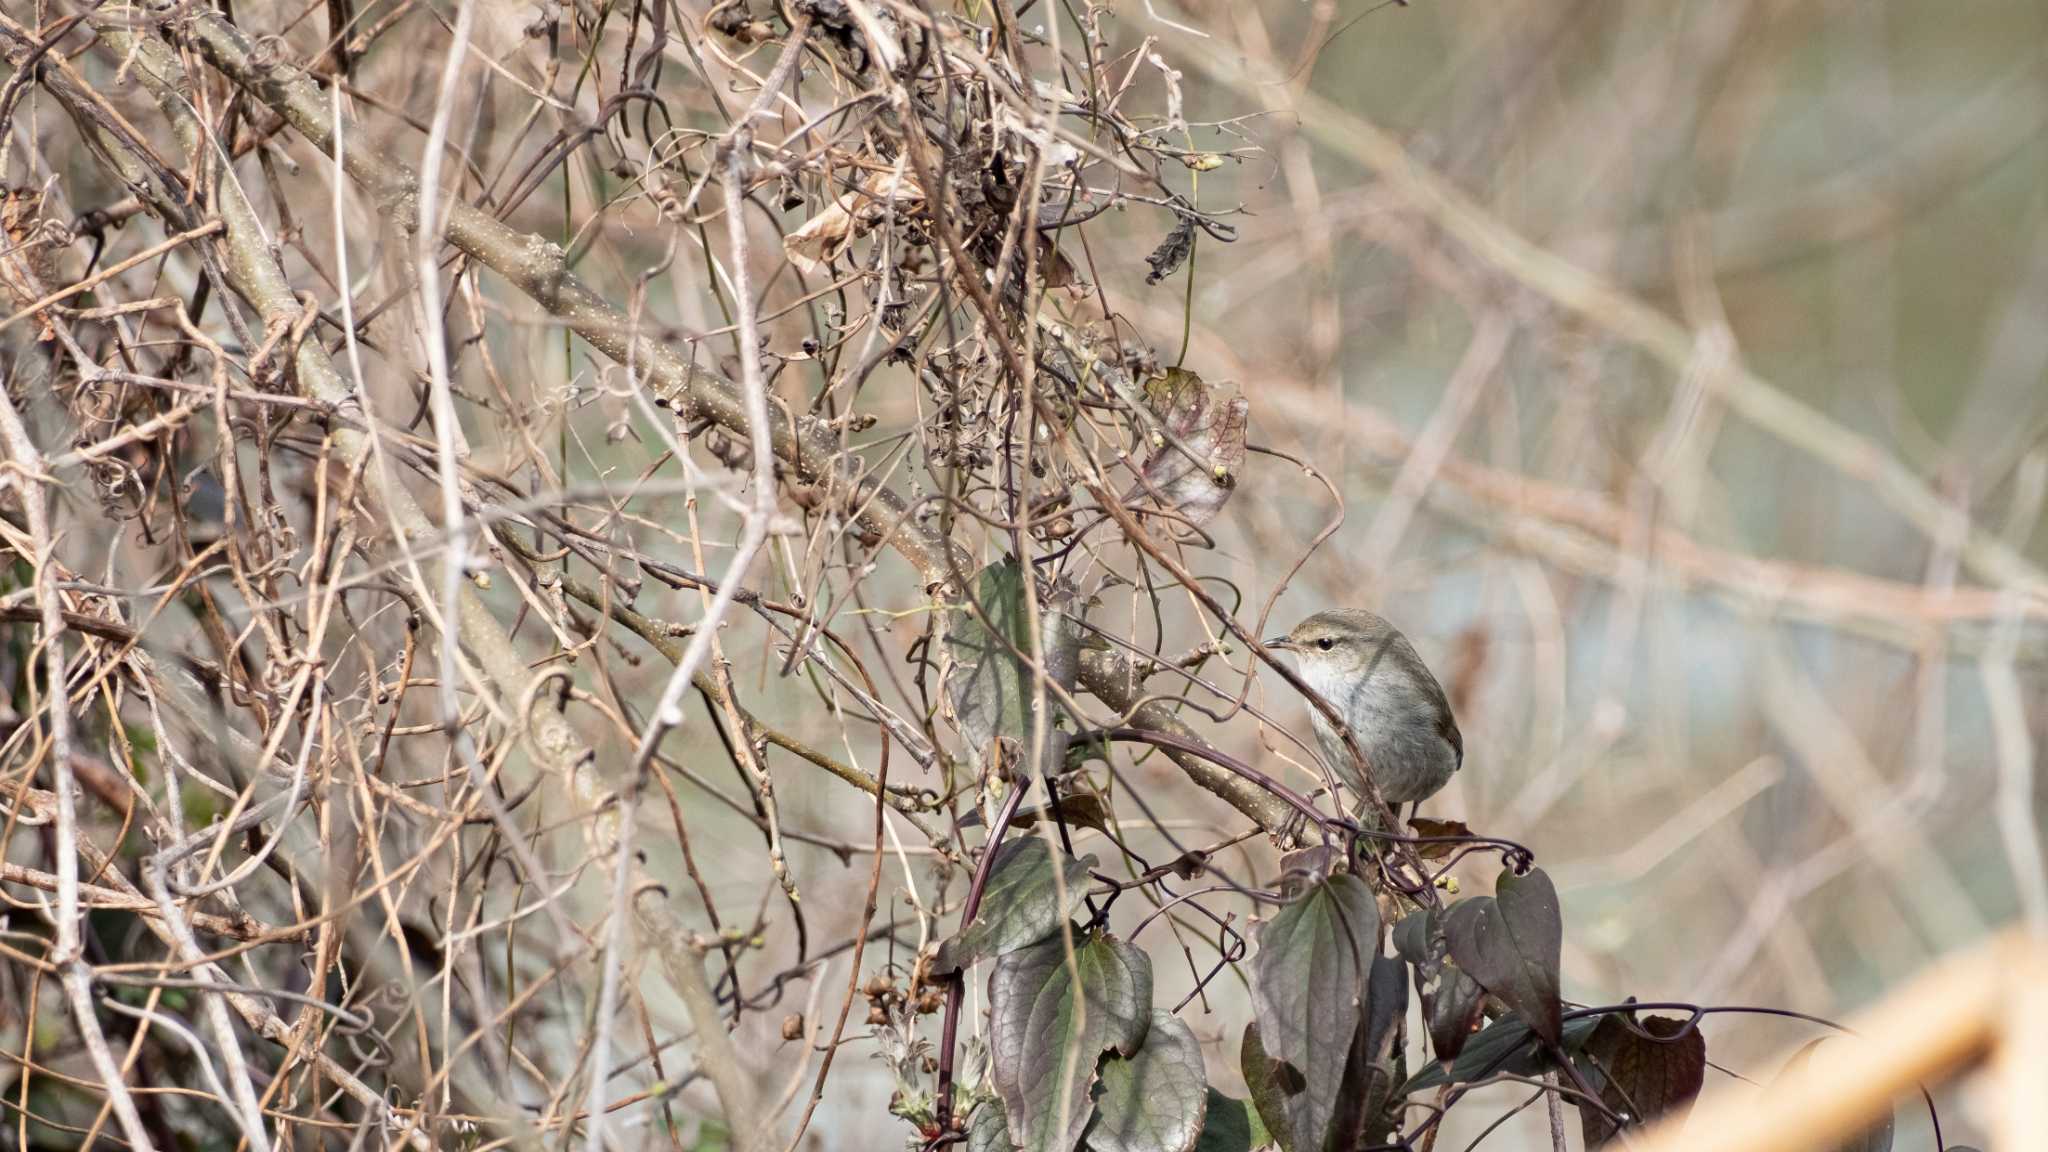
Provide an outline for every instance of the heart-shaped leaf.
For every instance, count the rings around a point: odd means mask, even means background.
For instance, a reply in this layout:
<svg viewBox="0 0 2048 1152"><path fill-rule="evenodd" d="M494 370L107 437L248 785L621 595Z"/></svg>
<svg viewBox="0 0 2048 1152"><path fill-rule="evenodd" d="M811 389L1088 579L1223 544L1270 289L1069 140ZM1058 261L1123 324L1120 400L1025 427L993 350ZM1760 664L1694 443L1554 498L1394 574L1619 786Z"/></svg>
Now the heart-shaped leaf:
<svg viewBox="0 0 2048 1152"><path fill-rule="evenodd" d="M1062 713L1049 693L1042 693L1024 658L1031 655L1029 583L1015 560L1007 557L983 568L974 578L973 599L981 612L964 605L949 613L946 644L952 663L946 682L948 698L961 733L977 766L984 763L995 740L1008 740L1021 751L1031 747L1035 717L1042 708L1047 713L1044 765L1062 764L1070 734L1050 722ZM1070 690L1079 671L1080 630L1070 595L1040 606L1041 659L1049 681Z"/></svg>
<svg viewBox="0 0 2048 1152"><path fill-rule="evenodd" d="M1057 933L1038 944L1005 954L996 961L990 978L992 1079L1004 1103L1012 1141L1024 1152L1067 1152L1074 1147L1095 1110L1091 1094L1100 1055L1112 1049L1128 1057L1143 1043L1150 1026L1152 976L1149 958L1139 949L1102 933L1075 936L1070 966L1063 934Z"/></svg>
<svg viewBox="0 0 2048 1152"><path fill-rule="evenodd" d="M1256 931L1258 949L1252 958L1251 993L1263 1051L1276 1067L1271 1080L1281 1087L1292 1144L1283 1136L1282 1145L1290 1150L1323 1148L1344 1098L1346 1072L1366 1014L1368 981L1377 948L1379 922L1376 902L1365 883L1351 874L1335 874L1313 884ZM1278 1136L1282 1127L1255 1092L1262 1114Z"/></svg>
<svg viewBox="0 0 2048 1152"><path fill-rule="evenodd" d="M1400 1058L1398 1049L1399 1021L1406 1012L1402 962L1394 958L1376 958L1369 982L1367 1017L1354 1032L1333 1100L1311 1095L1309 1079L1296 1065L1278 1062L1264 1051L1256 1021L1247 1027L1241 1050L1241 1064L1257 1114L1282 1152L1344 1152L1360 1145L1387 1142L1397 1120L1387 1106ZM1389 1002L1383 1011L1378 1002L1382 995Z"/></svg>
<svg viewBox="0 0 2048 1152"><path fill-rule="evenodd" d="M1258 1112L1251 1102L1230 1097L1210 1088L1206 1094L1205 1117L1200 1135L1194 1147L1194 1152L1253 1152L1274 1142L1261 1120Z"/></svg>
<svg viewBox="0 0 2048 1152"><path fill-rule="evenodd" d="M1254 1021L1246 1026L1241 1045L1241 1071L1247 1085L1256 1114L1280 1148L1292 1152L1299 1147L1294 1137L1293 1116L1297 1109L1296 1102L1305 1096L1307 1085L1305 1077L1293 1066L1279 1063L1267 1054L1260 1037L1258 1023Z"/></svg>
<svg viewBox="0 0 2048 1152"><path fill-rule="evenodd" d="M975 917L961 932L941 945L931 971L934 976L947 975L973 964L1040 942L1059 929L1083 898L1094 857L1059 857L1057 870L1050 849L1039 836L1020 836L1001 845Z"/></svg>
<svg viewBox="0 0 2048 1152"><path fill-rule="evenodd" d="M1014 1146L1010 1140L1005 1113L1000 1099L986 1099L974 1109L969 1118L966 1131L966 1152L1013 1152Z"/></svg>
<svg viewBox="0 0 2048 1152"><path fill-rule="evenodd" d="M1433 909L1422 909L1408 915L1391 933L1397 950L1414 968L1414 982L1437 1061L1454 1060L1470 1038L1479 1021L1485 994L1484 989L1451 960L1441 918Z"/></svg>
<svg viewBox="0 0 2048 1152"><path fill-rule="evenodd" d="M1701 1089L1707 1064L1704 1037L1683 1018L1649 1016L1636 1023L1642 1036L1619 1014L1605 1016L1574 1059L1609 1111L1625 1117L1630 1125L1646 1124L1668 1114L1683 1114ZM1582 1104L1580 1110L1585 1147L1600 1148L1614 1139L1617 1125L1606 1115Z"/></svg>
<svg viewBox="0 0 2048 1152"><path fill-rule="evenodd" d="M1205 1118L1207 1085L1200 1045L1189 1028L1169 1013L1155 1010L1143 1046L1128 1058L1112 1055L1102 1062L1094 1118L1083 1137L1085 1146L1093 1152L1190 1152L1201 1132Z"/></svg>
<svg viewBox="0 0 2048 1152"><path fill-rule="evenodd" d="M1435 1063L1409 1079L1395 1094L1404 1098L1419 1092L1454 1083L1469 1083L1500 1073L1527 1076L1537 1075L1552 1065L1539 1039L1522 1019L1511 1014L1498 1019L1474 1035L1451 1064ZM1597 1029L1598 1017L1582 1017L1563 1022L1561 1046L1568 1053L1575 1051Z"/></svg>
<svg viewBox="0 0 2048 1152"><path fill-rule="evenodd" d="M1502 872L1493 898L1476 898L1460 902L1447 912L1444 927L1451 956L1465 972L1516 1012L1542 1038L1555 1044L1560 1036L1559 974L1562 942L1561 914L1554 886L1541 869L1534 868L1518 877L1510 869Z"/></svg>

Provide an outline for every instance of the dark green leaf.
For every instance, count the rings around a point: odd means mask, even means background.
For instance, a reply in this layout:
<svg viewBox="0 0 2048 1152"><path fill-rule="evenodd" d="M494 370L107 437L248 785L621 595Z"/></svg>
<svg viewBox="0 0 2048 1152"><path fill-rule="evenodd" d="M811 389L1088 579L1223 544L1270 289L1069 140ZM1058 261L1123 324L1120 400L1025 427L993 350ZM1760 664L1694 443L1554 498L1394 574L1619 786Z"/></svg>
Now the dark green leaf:
<svg viewBox="0 0 2048 1152"><path fill-rule="evenodd" d="M1014 1147L1010 1139L1004 1110L1000 1099L987 1099L974 1109L969 1119L966 1134L966 1152L1013 1152Z"/></svg>
<svg viewBox="0 0 2048 1152"><path fill-rule="evenodd" d="M1241 1046L1241 1070L1247 1085L1256 1114L1275 1142L1289 1152L1297 1148L1291 1123L1292 1102L1300 1098L1306 1089L1306 1081L1296 1068L1275 1062L1264 1050L1256 1021L1246 1027Z"/></svg>
<svg viewBox="0 0 2048 1152"><path fill-rule="evenodd" d="M947 676L947 693L962 735L977 766L984 762L995 739L1012 741L1022 755L1032 744L1034 721L1042 697L1047 714L1045 764L1056 765L1063 761L1068 733L1050 722L1060 711L1048 693L1041 695L1024 659L1031 654L1029 584L1015 560L1007 557L982 569L974 579L973 597L982 613L964 605L949 613L947 646L953 665ZM1040 610L1042 660L1048 679L1064 688L1073 687L1079 664L1079 627L1069 610L1047 603Z"/></svg>
<svg viewBox="0 0 2048 1152"><path fill-rule="evenodd" d="M1620 1014L1606 1015L1574 1059L1609 1110L1624 1117L1630 1125L1646 1124L1670 1113L1682 1114L1701 1089L1706 1067L1705 1038L1683 1018L1651 1016L1638 1021L1638 1027L1656 1040L1636 1034ZM1580 1109L1585 1146L1589 1149L1601 1148L1615 1138L1616 1126L1605 1114L1581 1104Z"/></svg>
<svg viewBox="0 0 2048 1152"><path fill-rule="evenodd" d="M1275 1083L1291 1088L1294 1080L1300 1080L1300 1091L1285 1091L1287 1126L1297 1142L1281 1141L1291 1151L1323 1148L1344 1100L1344 1080L1365 1014L1369 972L1376 952L1379 926L1376 902L1363 880L1339 873L1313 885L1256 931L1258 948L1252 959L1251 994L1263 1050L1277 1067ZM1278 1135L1280 1127L1255 1093L1263 1115Z"/></svg>
<svg viewBox="0 0 2048 1152"><path fill-rule="evenodd" d="M948 975L966 966L1034 944L1056 932L1083 898L1094 857L1060 857L1057 875L1051 850L1039 836L1019 836L1001 845L975 918L961 932L941 945L933 966L933 975Z"/></svg>
<svg viewBox="0 0 2048 1152"><path fill-rule="evenodd" d="M1112 1055L1103 1061L1100 1072L1101 1085L1095 1101L1095 1117L1082 1139L1091 1152L1190 1152L1202 1129L1205 1114L1206 1076L1199 1042L1185 1024L1167 1012L1155 1010L1143 1046L1127 1058Z"/></svg>
<svg viewBox="0 0 2048 1152"><path fill-rule="evenodd" d="M1822 1152L1891 1152L1894 1138L1894 1116L1888 1111L1882 1121L1860 1135L1838 1144ZM1788 1075L1802 1068L1811 1060L1814 1052L1831 1037L1820 1037L1804 1045L1787 1061L1774 1082L1773 1088Z"/></svg>
<svg viewBox="0 0 2048 1152"><path fill-rule="evenodd" d="M1273 1142L1251 1101L1229 1097L1211 1088L1206 1091L1205 1119L1193 1152L1253 1152Z"/></svg>
<svg viewBox="0 0 2048 1152"><path fill-rule="evenodd" d="M1357 1092L1363 1102L1362 1120L1367 1124L1366 1138L1371 1143L1386 1143L1391 1125L1386 1123L1386 1110L1405 1069L1405 1058L1401 1046L1402 1026L1407 1010L1407 965L1398 957L1375 956L1369 978L1365 1025L1360 1034L1362 1044L1355 1054L1347 1090Z"/></svg>
<svg viewBox="0 0 2048 1152"><path fill-rule="evenodd" d="M1397 952L1414 966L1414 982L1435 1056L1438 1061L1454 1060L1471 1037L1479 1021L1485 993L1481 986L1451 960L1441 918L1430 908L1413 912L1394 928L1393 939Z"/></svg>
<svg viewBox="0 0 2048 1152"><path fill-rule="evenodd" d="M1421 965L1430 957L1432 939L1442 935L1431 909L1423 908L1403 917L1390 931L1390 939L1397 953L1412 964Z"/></svg>
<svg viewBox="0 0 2048 1152"><path fill-rule="evenodd" d="M1468 1083L1499 1073L1528 1076L1538 1074L1550 1065L1539 1040L1518 1016L1503 1016L1473 1036L1449 1067L1437 1062L1410 1078L1395 1095L1404 1097L1449 1083ZM1583 1017L1563 1022L1562 1045L1569 1054L1581 1046L1597 1027L1599 1017Z"/></svg>
<svg viewBox="0 0 2048 1152"><path fill-rule="evenodd" d="M1451 955L1459 967L1523 1018L1542 1037L1555 1043L1560 1034L1559 974L1562 939L1561 915L1554 886L1541 869L1533 868L1523 877L1503 869L1493 898L1476 898L1456 904L1446 915L1444 929Z"/></svg>
<svg viewBox="0 0 2048 1152"><path fill-rule="evenodd" d="M1068 965L1064 936L1058 932L1037 945L1005 954L996 961L990 980L993 1081L1005 1104L1011 1139L1025 1152L1069 1152L1094 1112L1091 1094L1099 1057L1111 1048L1128 1057L1143 1043L1150 1025L1152 977L1149 959L1142 951L1104 934L1075 935L1073 965Z"/></svg>

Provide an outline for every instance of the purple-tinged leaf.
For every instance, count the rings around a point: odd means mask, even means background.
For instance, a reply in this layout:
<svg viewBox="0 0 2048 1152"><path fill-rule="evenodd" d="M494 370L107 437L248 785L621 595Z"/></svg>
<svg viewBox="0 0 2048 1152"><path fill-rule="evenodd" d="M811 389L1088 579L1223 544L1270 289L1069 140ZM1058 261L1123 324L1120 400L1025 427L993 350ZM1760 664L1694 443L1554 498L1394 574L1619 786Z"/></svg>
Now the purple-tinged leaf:
<svg viewBox="0 0 2048 1152"><path fill-rule="evenodd" d="M1102 1062L1094 1119L1082 1137L1089 1152L1190 1152L1201 1132L1206 1113L1206 1075L1199 1043L1186 1025L1169 1013L1155 1010L1142 1047L1129 1057L1110 1056Z"/></svg>
<svg viewBox="0 0 2048 1152"><path fill-rule="evenodd" d="M1011 1139L1023 1152L1070 1152L1094 1112L1092 1092L1100 1056L1111 1049L1129 1057L1144 1041L1150 1026L1152 976L1149 958L1140 950L1104 934L1075 935L1070 966L1062 933L1057 933L1039 944L1003 955L996 962L990 979L992 1078L1005 1106Z"/></svg>
<svg viewBox="0 0 2048 1152"><path fill-rule="evenodd" d="M1246 1027L1241 1044L1240 1064L1256 1114L1280 1148L1292 1152L1298 1147L1294 1137L1293 1117L1306 1093L1307 1082L1298 1069L1275 1061L1264 1049L1259 1033L1258 1023L1254 1021Z"/></svg>
<svg viewBox="0 0 2048 1152"><path fill-rule="evenodd" d="M1402 1024L1407 1014L1407 966L1400 957L1375 956L1370 973L1364 1024L1347 1073L1346 1091L1359 1096L1363 1106L1355 1120L1365 1125L1364 1142L1374 1144L1389 1142L1399 1118L1388 1116L1387 1105L1393 1100L1401 1062Z"/></svg>
<svg viewBox="0 0 2048 1152"><path fill-rule="evenodd" d="M1533 1077L1553 1066L1540 1041L1521 1018L1510 1015L1501 1017L1473 1036L1454 1061L1433 1063L1404 1083L1395 1095L1403 1098L1447 1084L1468 1083L1500 1073ZM1563 1023L1561 1046L1569 1055L1586 1041L1598 1025L1598 1017L1580 1017Z"/></svg>
<svg viewBox="0 0 2048 1152"><path fill-rule="evenodd" d="M1554 886L1541 869L1533 868L1523 877L1504 869L1497 884L1495 897L1470 899L1453 906L1445 916L1445 934L1453 960L1479 984L1513 1009L1542 1038L1553 1043L1559 1041L1561 1009L1559 987L1562 939L1561 915Z"/></svg>
<svg viewBox="0 0 2048 1152"><path fill-rule="evenodd" d="M1351 874L1336 874L1312 885L1256 931L1258 949L1252 958L1250 984L1261 1054L1272 1062L1267 1096L1254 1095L1262 1114L1289 1152L1322 1149L1338 1125L1340 1106L1354 1111L1364 1103L1362 1092L1347 1092L1347 1077L1367 1013L1368 980L1377 949L1379 922L1376 902L1364 882ZM1266 1110L1274 1102L1285 1108L1284 1121Z"/></svg>
<svg viewBox="0 0 2048 1152"><path fill-rule="evenodd" d="M1397 951L1414 967L1414 981L1434 1055L1439 1062L1455 1060L1478 1026L1484 1004L1485 990L1451 960L1441 918L1433 909L1422 909L1408 915L1391 934Z"/></svg>
<svg viewBox="0 0 2048 1152"><path fill-rule="evenodd" d="M944 683L954 719L976 765L984 765L996 740L1008 741L1022 761L1034 738L1035 717L1041 706L1046 710L1044 764L1055 767L1064 761L1069 733L1051 722L1062 710L1051 692L1039 693L1035 674L1019 656L1032 654L1029 604L1032 586L1015 560L1007 556L983 568L974 578L973 599L980 612L964 604L948 613L946 647L951 663ZM1070 690L1078 676L1080 632L1071 604L1040 604L1040 653L1049 682Z"/></svg>
<svg viewBox="0 0 2048 1152"><path fill-rule="evenodd" d="M1668 1114L1683 1114L1702 1087L1706 1066L1705 1039L1683 1018L1652 1016L1643 1018L1635 1026L1648 1036L1638 1034L1620 1014L1606 1015L1574 1059L1609 1111L1623 1117L1629 1126L1647 1124ZM1618 1128L1608 1116L1581 1103L1580 1112L1585 1146L1590 1150L1602 1147L1614 1139Z"/></svg>
<svg viewBox="0 0 2048 1152"><path fill-rule="evenodd" d="M1060 857L1056 874L1051 851L1039 836L1018 836L1001 845L975 918L961 932L940 946L931 975L948 975L974 963L999 956L1036 943L1055 933L1082 901L1094 857Z"/></svg>

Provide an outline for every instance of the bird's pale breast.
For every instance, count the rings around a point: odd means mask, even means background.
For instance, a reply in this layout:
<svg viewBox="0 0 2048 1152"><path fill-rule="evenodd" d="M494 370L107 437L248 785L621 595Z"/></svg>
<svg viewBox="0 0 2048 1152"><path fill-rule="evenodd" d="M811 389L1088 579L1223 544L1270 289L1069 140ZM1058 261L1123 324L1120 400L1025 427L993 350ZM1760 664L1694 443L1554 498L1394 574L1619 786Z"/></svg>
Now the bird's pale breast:
<svg viewBox="0 0 2048 1152"><path fill-rule="evenodd" d="M1407 679L1377 669L1373 674L1354 681L1348 694L1341 683L1324 682L1326 677L1311 676L1311 685L1350 719L1354 733L1388 804L1403 804L1427 798L1443 787L1457 767L1457 753L1437 730L1434 701ZM1325 756L1342 781L1358 789L1349 752L1318 711L1312 708L1312 722Z"/></svg>

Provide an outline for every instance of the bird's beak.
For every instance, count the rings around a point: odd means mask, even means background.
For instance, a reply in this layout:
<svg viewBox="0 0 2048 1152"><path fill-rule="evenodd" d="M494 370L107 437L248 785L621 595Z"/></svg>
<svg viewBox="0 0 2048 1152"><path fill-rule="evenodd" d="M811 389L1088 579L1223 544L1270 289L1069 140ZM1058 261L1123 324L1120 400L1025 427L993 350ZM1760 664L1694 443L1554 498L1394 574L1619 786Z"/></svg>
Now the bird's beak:
<svg viewBox="0 0 2048 1152"><path fill-rule="evenodd" d="M1292 651L1296 649L1295 643L1285 636L1280 636L1267 639L1262 643L1269 649L1284 651Z"/></svg>

